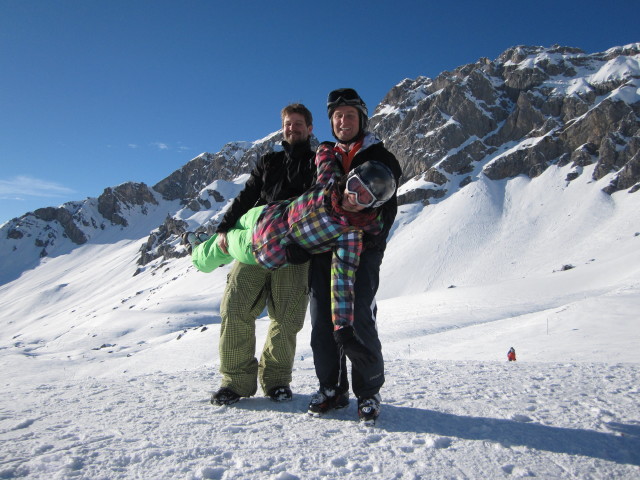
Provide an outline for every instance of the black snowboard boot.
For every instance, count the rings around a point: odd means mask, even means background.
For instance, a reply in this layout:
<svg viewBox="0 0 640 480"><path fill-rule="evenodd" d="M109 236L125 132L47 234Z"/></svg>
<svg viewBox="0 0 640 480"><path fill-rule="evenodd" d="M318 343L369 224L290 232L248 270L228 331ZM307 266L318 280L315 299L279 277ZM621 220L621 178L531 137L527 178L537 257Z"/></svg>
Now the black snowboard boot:
<svg viewBox="0 0 640 480"><path fill-rule="evenodd" d="M358 397L358 415L361 422L368 424L374 424L379 415L380 411L381 396L378 394L368 397Z"/></svg>
<svg viewBox="0 0 640 480"><path fill-rule="evenodd" d="M347 407L349 404L349 396L348 392L339 393L334 389L323 387L321 387L318 392L312 395L308 410L309 415L319 416L332 409L338 409Z"/></svg>
<svg viewBox="0 0 640 480"><path fill-rule="evenodd" d="M211 403L215 405L230 405L235 403L239 401L241 397L236 393L232 390L226 387L221 387L218 391L214 393L211 399Z"/></svg>
<svg viewBox="0 0 640 480"><path fill-rule="evenodd" d="M291 389L287 386L279 386L271 388L266 395L273 401L278 402L288 401L292 400L292 393Z"/></svg>

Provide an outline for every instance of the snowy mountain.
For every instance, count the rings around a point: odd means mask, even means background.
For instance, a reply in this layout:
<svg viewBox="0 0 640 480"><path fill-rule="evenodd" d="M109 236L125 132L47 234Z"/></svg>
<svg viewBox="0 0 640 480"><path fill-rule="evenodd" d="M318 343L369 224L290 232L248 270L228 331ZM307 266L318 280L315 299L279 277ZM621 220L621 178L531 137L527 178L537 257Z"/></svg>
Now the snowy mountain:
<svg viewBox="0 0 640 480"><path fill-rule="evenodd" d="M517 47L493 62L483 61L437 78L401 82L376 110L371 123L406 167L401 206L382 265L378 321L387 367L381 417L375 429L357 425L355 405L319 420L305 414L310 395L317 389L309 340L309 321L300 333L293 381L294 401L280 405L258 396L229 407L213 407L208 401L218 382L219 307L228 266L206 275L196 271L177 243L180 229L214 225L226 205L239 191L256 156L276 145L277 133L257 142L230 144L218 155L202 154L152 188L133 183L107 189L101 197L34 212L1 226L0 345L0 478L335 479L640 478L640 323L640 195L629 181L637 164L640 53L637 44L592 55L566 50ZM588 142L577 146L570 131L604 112L626 111L619 121L589 123ZM579 117L549 115L545 122L530 122L545 104L556 113L555 104L586 103ZM478 104L491 113L487 133L460 121ZM464 92L481 77L496 91L494 104ZM558 100L534 90L552 82L560 92L563 79L577 87ZM589 95L585 77L593 87L607 70L611 91ZM573 66L582 58L573 78L551 66L561 60ZM258 346L263 343L269 319L264 316L257 321ZM469 101L462 111L458 100L442 105L445 90ZM416 157L419 149L440 152L439 158ZM513 345L519 361L506 363L506 352ZM508 82L486 73L512 71ZM559 156L541 156L541 143ZM516 86L530 92L514 94Z"/></svg>
<svg viewBox="0 0 640 480"><path fill-rule="evenodd" d="M596 164L591 173L594 181L614 173L605 189L608 193L637 187L640 180L640 146L638 92L640 84L639 43L588 55L578 49L556 46L549 48L520 46L507 50L496 60L483 59L432 79L423 77L413 80L407 79L392 89L375 111L371 123L374 129L403 163L406 177L421 176L425 184L412 187L408 201L437 199L448 193L453 193L482 174L494 181L524 174L532 178L542 173L551 165L572 165L566 180L570 181L582 174L584 166Z"/></svg>
<svg viewBox="0 0 640 480"><path fill-rule="evenodd" d="M250 170L258 157L277 148L282 135L277 132L257 142L233 142L228 144L217 154L204 153L196 157L151 188L144 184L131 182L108 188L97 198L88 198L83 201L66 203L56 208L52 207L39 209L0 225L0 284L18 277L25 269L33 268L40 264L40 258L62 255L85 243L99 242L104 232L117 231L126 239L130 225L142 223L149 226L147 241L140 251L139 264L143 265L159 257L172 258L177 237L188 224L183 218L192 217L191 223L204 224L218 213L221 208L239 192L246 178L242 175Z"/></svg>
<svg viewBox="0 0 640 480"><path fill-rule="evenodd" d="M394 87L377 107L369 124L401 162L407 182L401 192L400 203L420 201L426 205L453 194L480 178L502 180L524 175L534 179L552 165L572 167L566 178L569 182L583 174L585 166L596 165L590 172L593 180L610 179L603 189L608 194L622 190L635 191L640 183L640 132L638 92L640 85L640 42L592 54L574 48L555 46L549 48L520 46L509 49L492 62L485 58L434 78L407 79ZM261 155L278 147L281 134L276 132L254 142L231 142L216 154L203 153L151 188L139 183L130 183L106 189L99 198L39 209L0 226L0 282L6 282L38 264L40 258L59 254L84 243L104 229L126 227L128 215L164 212L141 250L138 264L142 267L159 258L166 260L182 256L185 252L175 248L179 234L195 222L211 230L215 227L220 211L236 190L226 197L215 189L224 187L213 182L237 182L240 175L247 173Z"/></svg>

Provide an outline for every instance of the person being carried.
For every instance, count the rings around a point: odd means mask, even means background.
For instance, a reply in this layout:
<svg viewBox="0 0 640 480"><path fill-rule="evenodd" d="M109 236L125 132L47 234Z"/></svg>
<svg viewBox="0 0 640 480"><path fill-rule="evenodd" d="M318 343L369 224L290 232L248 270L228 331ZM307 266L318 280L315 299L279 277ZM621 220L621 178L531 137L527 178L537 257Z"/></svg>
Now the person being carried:
<svg viewBox="0 0 640 480"><path fill-rule="evenodd" d="M396 181L393 172L384 164L371 159L345 175L340 165L342 161L340 153L330 144L323 143L319 147L316 157L317 183L304 194L294 199L279 201L253 208L240 218L235 227L227 231L228 254L221 249L215 235L203 242L197 235L189 232L183 238L191 244L192 262L200 271L209 272L234 260L247 264L256 264L273 271L287 265L308 261L311 255L326 252L332 252L331 273L331 319L334 326L334 336L352 362L363 367L377 359L358 338L353 328L354 283L365 232L374 234L382 230L380 207L396 193Z"/></svg>

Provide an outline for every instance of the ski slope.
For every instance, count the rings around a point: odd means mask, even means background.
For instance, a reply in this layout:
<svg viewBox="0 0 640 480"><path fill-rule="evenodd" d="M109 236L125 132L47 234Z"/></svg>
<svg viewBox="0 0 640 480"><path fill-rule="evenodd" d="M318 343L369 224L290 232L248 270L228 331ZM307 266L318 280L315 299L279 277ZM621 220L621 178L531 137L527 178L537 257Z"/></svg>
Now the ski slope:
<svg viewBox="0 0 640 480"><path fill-rule="evenodd" d="M306 414L309 398L317 388L309 340L309 319L300 333L292 385L294 401L278 404L258 395L226 408L208 403L218 384L219 306L228 266L206 275L196 271L184 257L134 276L136 255L146 237L126 234L126 239L86 244L64 255L48 259L0 289L0 478L59 479L410 479L511 479L515 478L574 479L640 478L640 323L640 195L623 192L605 196L588 173L566 185L564 170L552 168L539 177L490 183L480 179L453 196L425 209L418 205L402 205L382 266L378 323L387 366L381 415L374 428L358 425L354 399L349 408L315 419ZM258 346L264 343L268 318L257 320ZM505 361L510 346L516 347L518 362Z"/></svg>

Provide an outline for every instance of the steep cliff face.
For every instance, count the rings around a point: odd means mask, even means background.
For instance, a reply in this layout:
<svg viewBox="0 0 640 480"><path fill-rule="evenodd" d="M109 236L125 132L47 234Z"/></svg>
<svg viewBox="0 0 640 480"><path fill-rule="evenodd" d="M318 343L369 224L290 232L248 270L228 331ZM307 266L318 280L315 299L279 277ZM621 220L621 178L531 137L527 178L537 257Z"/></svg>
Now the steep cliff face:
<svg viewBox="0 0 640 480"><path fill-rule="evenodd" d="M145 183L137 183L129 182L113 188L106 188L103 193L98 199L98 211L104 219L108 220L114 225L128 226L128 221L122 216L123 210L129 210L135 206L141 207L141 213L146 214L146 204L158 205L158 203L153 194Z"/></svg>
<svg viewBox="0 0 640 480"><path fill-rule="evenodd" d="M393 88L374 112L370 125L404 166L405 180L418 175L426 182L416 189L405 192L400 201L405 203L421 200L428 203L453 192L482 174L495 181L523 174L534 178L552 164L574 165L568 182L580 175L584 166L595 163L594 181L613 173L607 193L626 189L637 190L640 179L640 159L638 155L640 140L640 43L589 55L575 48L554 46L550 48L520 46L507 50L494 61L483 59L450 72L444 72L435 79L423 77L405 80Z"/></svg>
<svg viewBox="0 0 640 480"><path fill-rule="evenodd" d="M215 154L204 153L193 159L161 181L154 185L153 189L158 192L167 200L180 200L183 205L193 201L197 202L191 205L192 209L198 210L197 201L201 190L217 179L230 180L247 171L255 162L262 151L267 151L274 146L277 136L263 143L255 144L248 142L235 142L225 145L221 151Z"/></svg>

